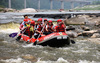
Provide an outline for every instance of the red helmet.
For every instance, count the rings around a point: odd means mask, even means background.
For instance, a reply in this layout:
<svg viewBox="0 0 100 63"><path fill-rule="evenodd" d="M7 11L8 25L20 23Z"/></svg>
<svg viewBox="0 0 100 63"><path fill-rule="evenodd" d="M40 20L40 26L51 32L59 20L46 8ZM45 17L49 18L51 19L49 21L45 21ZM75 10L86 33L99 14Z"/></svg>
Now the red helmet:
<svg viewBox="0 0 100 63"><path fill-rule="evenodd" d="M58 19L57 22L62 22L62 20L60 19Z"/></svg>
<svg viewBox="0 0 100 63"><path fill-rule="evenodd" d="M32 20L31 23L33 25L35 25L35 21Z"/></svg>
<svg viewBox="0 0 100 63"><path fill-rule="evenodd" d="M24 22L28 22L28 19L24 19Z"/></svg>
<svg viewBox="0 0 100 63"><path fill-rule="evenodd" d="M52 23L52 20L47 21L50 23Z"/></svg>
<svg viewBox="0 0 100 63"><path fill-rule="evenodd" d="M47 21L47 19L44 19L44 21Z"/></svg>
<svg viewBox="0 0 100 63"><path fill-rule="evenodd" d="M42 22L42 18L40 18L37 20Z"/></svg>

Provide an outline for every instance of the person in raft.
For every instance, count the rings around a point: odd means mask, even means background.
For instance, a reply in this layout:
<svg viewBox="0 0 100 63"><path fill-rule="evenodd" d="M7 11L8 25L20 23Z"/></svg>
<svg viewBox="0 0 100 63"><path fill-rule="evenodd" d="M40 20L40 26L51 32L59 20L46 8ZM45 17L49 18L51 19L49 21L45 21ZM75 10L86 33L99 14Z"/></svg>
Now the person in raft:
<svg viewBox="0 0 100 63"><path fill-rule="evenodd" d="M46 24L46 28L47 34L50 34L54 32L54 28L53 24L51 20L49 20L47 26Z"/></svg>
<svg viewBox="0 0 100 63"><path fill-rule="evenodd" d="M46 19L44 19L44 23L43 26L44 28L43 33L44 35L48 35L47 31L46 30L46 25L48 24L48 20Z"/></svg>
<svg viewBox="0 0 100 63"><path fill-rule="evenodd" d="M25 21L26 22L32 21L32 19L28 18L28 15L24 15L24 19L22 24L25 25Z"/></svg>
<svg viewBox="0 0 100 63"><path fill-rule="evenodd" d="M42 18L39 18L37 21L37 23L34 28L35 31L34 36L36 40L39 36L40 38L42 34L43 36L43 31L44 27L42 23Z"/></svg>
<svg viewBox="0 0 100 63"><path fill-rule="evenodd" d="M31 38L34 33L34 31L35 21L30 19L29 19L27 15L24 15L24 19L25 18L23 22L21 23L19 29L22 31L19 33L24 34L30 37ZM21 37L21 35L17 37L16 40L19 41Z"/></svg>
<svg viewBox="0 0 100 63"><path fill-rule="evenodd" d="M29 21L29 26L27 26L23 29L26 31L22 34L24 34L30 37L31 38L33 34L34 36L34 31L35 21L31 21L30 23Z"/></svg>
<svg viewBox="0 0 100 63"><path fill-rule="evenodd" d="M65 22L60 19L57 20L57 25L55 26L55 30L53 31L58 32L65 32L66 30L65 31L66 25L63 23Z"/></svg>
<svg viewBox="0 0 100 63"><path fill-rule="evenodd" d="M28 15L24 15L24 19L23 22L20 23L20 25L19 29L21 30L25 29L23 28L30 25L28 23L34 20L31 20L33 19L28 18Z"/></svg>

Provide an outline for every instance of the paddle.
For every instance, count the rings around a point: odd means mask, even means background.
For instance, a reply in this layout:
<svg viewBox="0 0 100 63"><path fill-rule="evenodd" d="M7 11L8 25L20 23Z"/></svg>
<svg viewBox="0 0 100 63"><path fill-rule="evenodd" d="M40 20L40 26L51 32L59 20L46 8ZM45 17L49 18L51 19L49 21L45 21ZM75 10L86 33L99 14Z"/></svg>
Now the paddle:
<svg viewBox="0 0 100 63"><path fill-rule="evenodd" d="M17 33L12 33L8 36L13 38L16 36L17 36L18 33L16 32Z"/></svg>
<svg viewBox="0 0 100 63"><path fill-rule="evenodd" d="M73 44L77 43L73 40L71 40L71 43Z"/></svg>
<svg viewBox="0 0 100 63"><path fill-rule="evenodd" d="M41 34L39 34L39 35L35 42L34 41L33 45L36 45L38 41L38 38L39 38ZM41 31L42 32L43 31L46 24L45 24Z"/></svg>
<svg viewBox="0 0 100 63"><path fill-rule="evenodd" d="M17 36L18 32L13 33L9 34L9 37L15 38L13 37ZM26 29L21 33L23 34L26 30ZM22 31L22 30L21 29L21 31Z"/></svg>
<svg viewBox="0 0 100 63"><path fill-rule="evenodd" d="M22 35L20 35L15 39L18 41L20 40ZM26 30L27 29L26 27L23 31L21 30L22 33L20 34L23 34Z"/></svg>

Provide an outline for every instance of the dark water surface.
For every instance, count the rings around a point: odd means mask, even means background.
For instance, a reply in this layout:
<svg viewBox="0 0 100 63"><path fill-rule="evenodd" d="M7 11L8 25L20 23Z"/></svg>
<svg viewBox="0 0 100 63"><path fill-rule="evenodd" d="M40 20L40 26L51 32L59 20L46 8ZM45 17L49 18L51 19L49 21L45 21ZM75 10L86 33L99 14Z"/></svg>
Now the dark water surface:
<svg viewBox="0 0 100 63"><path fill-rule="evenodd" d="M26 62L27 63L29 62L34 63L34 62L28 59L23 58L23 56L25 56L29 55L34 57L38 60L37 63L39 62L39 63L43 62L44 63L53 63L51 62L57 63L55 62L60 63L67 63L65 62L72 63L82 63L80 62L85 63L83 62L88 63L97 63L97 62L99 63L100 61L100 45L89 42L88 42L85 40L78 39L76 40L76 44L72 44L69 46L62 47L58 48L54 48L47 46L46 47L40 46L34 46L31 44L27 44L24 42L25 43L20 43L16 41L15 41L14 37L13 39L8 37L8 34L6 34L2 33L1 35L0 33L0 63L2 62L7 63L14 63L12 62L18 63L18 62L22 63ZM34 58L33 60L35 60Z"/></svg>

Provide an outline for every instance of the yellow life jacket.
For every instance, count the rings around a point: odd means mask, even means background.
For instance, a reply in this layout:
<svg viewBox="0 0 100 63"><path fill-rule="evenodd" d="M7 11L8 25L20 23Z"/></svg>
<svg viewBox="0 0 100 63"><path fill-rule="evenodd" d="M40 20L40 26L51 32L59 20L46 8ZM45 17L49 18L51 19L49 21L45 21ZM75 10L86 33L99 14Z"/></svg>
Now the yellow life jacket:
<svg viewBox="0 0 100 63"><path fill-rule="evenodd" d="M34 27L31 26L30 29L30 31L34 32Z"/></svg>
<svg viewBox="0 0 100 63"><path fill-rule="evenodd" d="M31 26L29 25L31 24L26 24L27 27Z"/></svg>

